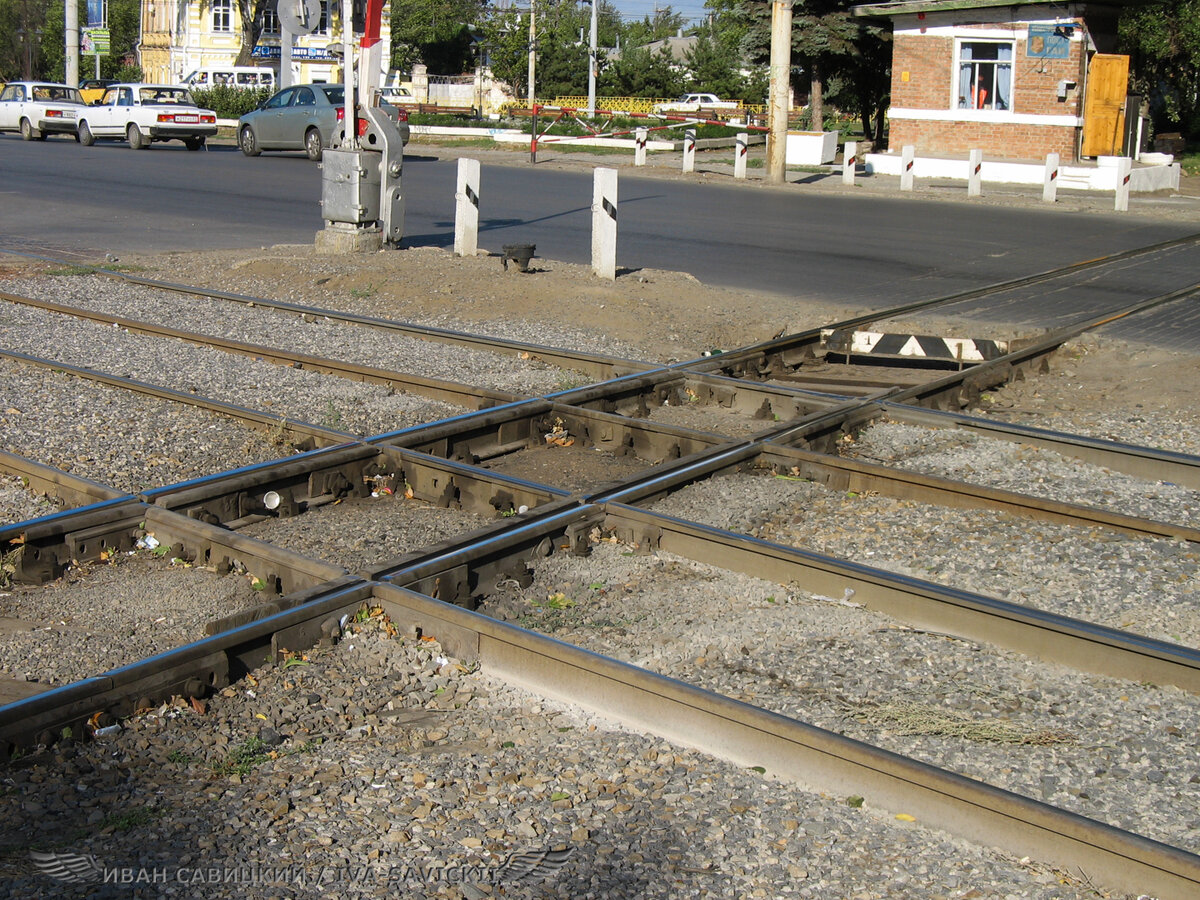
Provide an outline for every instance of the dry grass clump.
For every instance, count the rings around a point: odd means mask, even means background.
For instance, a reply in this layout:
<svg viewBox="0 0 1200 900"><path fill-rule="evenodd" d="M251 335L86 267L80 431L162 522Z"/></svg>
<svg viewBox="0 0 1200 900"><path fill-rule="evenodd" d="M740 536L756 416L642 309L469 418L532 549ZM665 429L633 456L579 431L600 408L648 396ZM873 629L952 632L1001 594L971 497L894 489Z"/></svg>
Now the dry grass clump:
<svg viewBox="0 0 1200 900"><path fill-rule="evenodd" d="M858 721L902 735L931 735L953 737L982 742L1045 745L1075 742L1075 735L1059 730L1030 730L1015 723L995 718L979 718L957 711L914 701L901 700L884 704L874 704L856 709L852 714Z"/></svg>

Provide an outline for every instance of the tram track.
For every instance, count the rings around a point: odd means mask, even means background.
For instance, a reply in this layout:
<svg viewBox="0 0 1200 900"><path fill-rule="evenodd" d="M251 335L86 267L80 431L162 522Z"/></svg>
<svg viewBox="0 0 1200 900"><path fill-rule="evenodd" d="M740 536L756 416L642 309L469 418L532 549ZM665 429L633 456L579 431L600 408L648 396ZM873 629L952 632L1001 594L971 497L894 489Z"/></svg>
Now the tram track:
<svg viewBox="0 0 1200 900"><path fill-rule="evenodd" d="M11 749L78 727L99 709L113 718L173 694L209 694L252 668L251 661L338 635L340 618L366 601L383 603L393 620L435 635L451 652L537 690L623 718L640 728L703 747L751 766L771 759L771 773L843 789L866 784L884 807L905 808L1016 852L1048 852L1115 885L1173 893L1200 888L1200 861L1192 854L810 728L797 721L550 643L471 614L470 608L512 581L528 584L530 569L562 548L584 555L595 533L610 535L641 553L667 553L835 596L852 584L859 600L919 627L937 629L1119 677L1199 688L1197 651L857 566L727 531L684 523L639 507L720 472L769 470L850 490L882 490L948 504L1018 513L1065 524L1196 542L1195 529L897 472L780 446L800 434L815 449L832 449L839 437L883 414L968 426L974 418L956 411L1057 346L1058 337L992 366L944 377L933 388L892 385L856 398L766 386L761 395L725 376L749 372L741 360L719 360L720 375L692 375L692 364L622 373L617 383L562 390L426 425L364 440L326 429L329 449L184 486L167 486L132 497L115 492L107 505L0 531L0 540L20 535L30 560L24 576L37 581L101 549L127 549L137 531L152 530L172 551L199 565L242 566L265 584L272 598L255 619L161 657L0 709L0 731ZM413 500L490 515L496 523L466 537L383 561L358 573L299 562L304 556L237 534L239 529L362 497L375 475L412 488ZM478 467L520 453L552 453L543 437L558 433L584 447L644 461L638 474L573 492ZM740 438L636 421L662 402L694 403L706 395L717 409L750 409L766 427ZM1145 462L1146 449L1104 445L1105 459L1140 458L1142 478L1191 469L1198 461L1182 454L1149 453L1163 468ZM76 502L87 495L77 483L62 488ZM929 403L934 413L900 404L901 398ZM36 484L52 488L56 478L42 471ZM1007 440L1034 430L1009 428ZM772 366L751 366L762 377Z"/></svg>

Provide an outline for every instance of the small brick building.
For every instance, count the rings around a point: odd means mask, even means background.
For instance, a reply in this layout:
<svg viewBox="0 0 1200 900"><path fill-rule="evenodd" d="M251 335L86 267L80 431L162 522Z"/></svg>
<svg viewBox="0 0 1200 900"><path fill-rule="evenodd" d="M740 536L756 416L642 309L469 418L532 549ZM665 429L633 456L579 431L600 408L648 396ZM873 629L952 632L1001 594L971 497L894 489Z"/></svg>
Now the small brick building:
<svg viewBox="0 0 1200 900"><path fill-rule="evenodd" d="M888 18L894 21L889 146L894 149L913 144L919 154L960 154L980 148L987 158L1038 159L1053 151L1065 162L1086 157L1117 155L1122 153L1129 58L1114 54L1117 16L1125 1L1042 3L1035 0L901 0L854 7L855 15Z"/></svg>

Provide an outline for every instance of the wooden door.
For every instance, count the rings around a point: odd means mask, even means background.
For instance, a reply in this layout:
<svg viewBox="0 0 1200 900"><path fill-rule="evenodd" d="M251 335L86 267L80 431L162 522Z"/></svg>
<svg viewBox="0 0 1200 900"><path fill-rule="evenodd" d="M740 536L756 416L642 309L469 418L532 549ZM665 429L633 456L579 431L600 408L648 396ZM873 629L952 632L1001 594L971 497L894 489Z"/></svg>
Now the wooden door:
<svg viewBox="0 0 1200 900"><path fill-rule="evenodd" d="M1096 53L1091 59L1088 71L1085 101L1081 156L1088 157L1119 155L1122 151L1124 128L1124 112L1128 81L1129 57L1124 55Z"/></svg>

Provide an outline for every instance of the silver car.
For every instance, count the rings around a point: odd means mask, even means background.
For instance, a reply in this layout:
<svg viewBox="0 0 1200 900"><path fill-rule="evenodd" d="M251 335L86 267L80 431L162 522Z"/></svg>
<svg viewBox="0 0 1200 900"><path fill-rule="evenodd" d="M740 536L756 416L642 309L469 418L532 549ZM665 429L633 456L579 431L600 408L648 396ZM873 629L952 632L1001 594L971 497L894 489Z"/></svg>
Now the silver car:
<svg viewBox="0 0 1200 900"><path fill-rule="evenodd" d="M318 161L335 138L344 117L344 85L334 83L296 85L283 89L271 97L259 108L240 117L238 125L238 144L246 156L256 156L265 150L304 150L310 159ZM409 136L406 111L384 104L397 123L406 144Z"/></svg>

